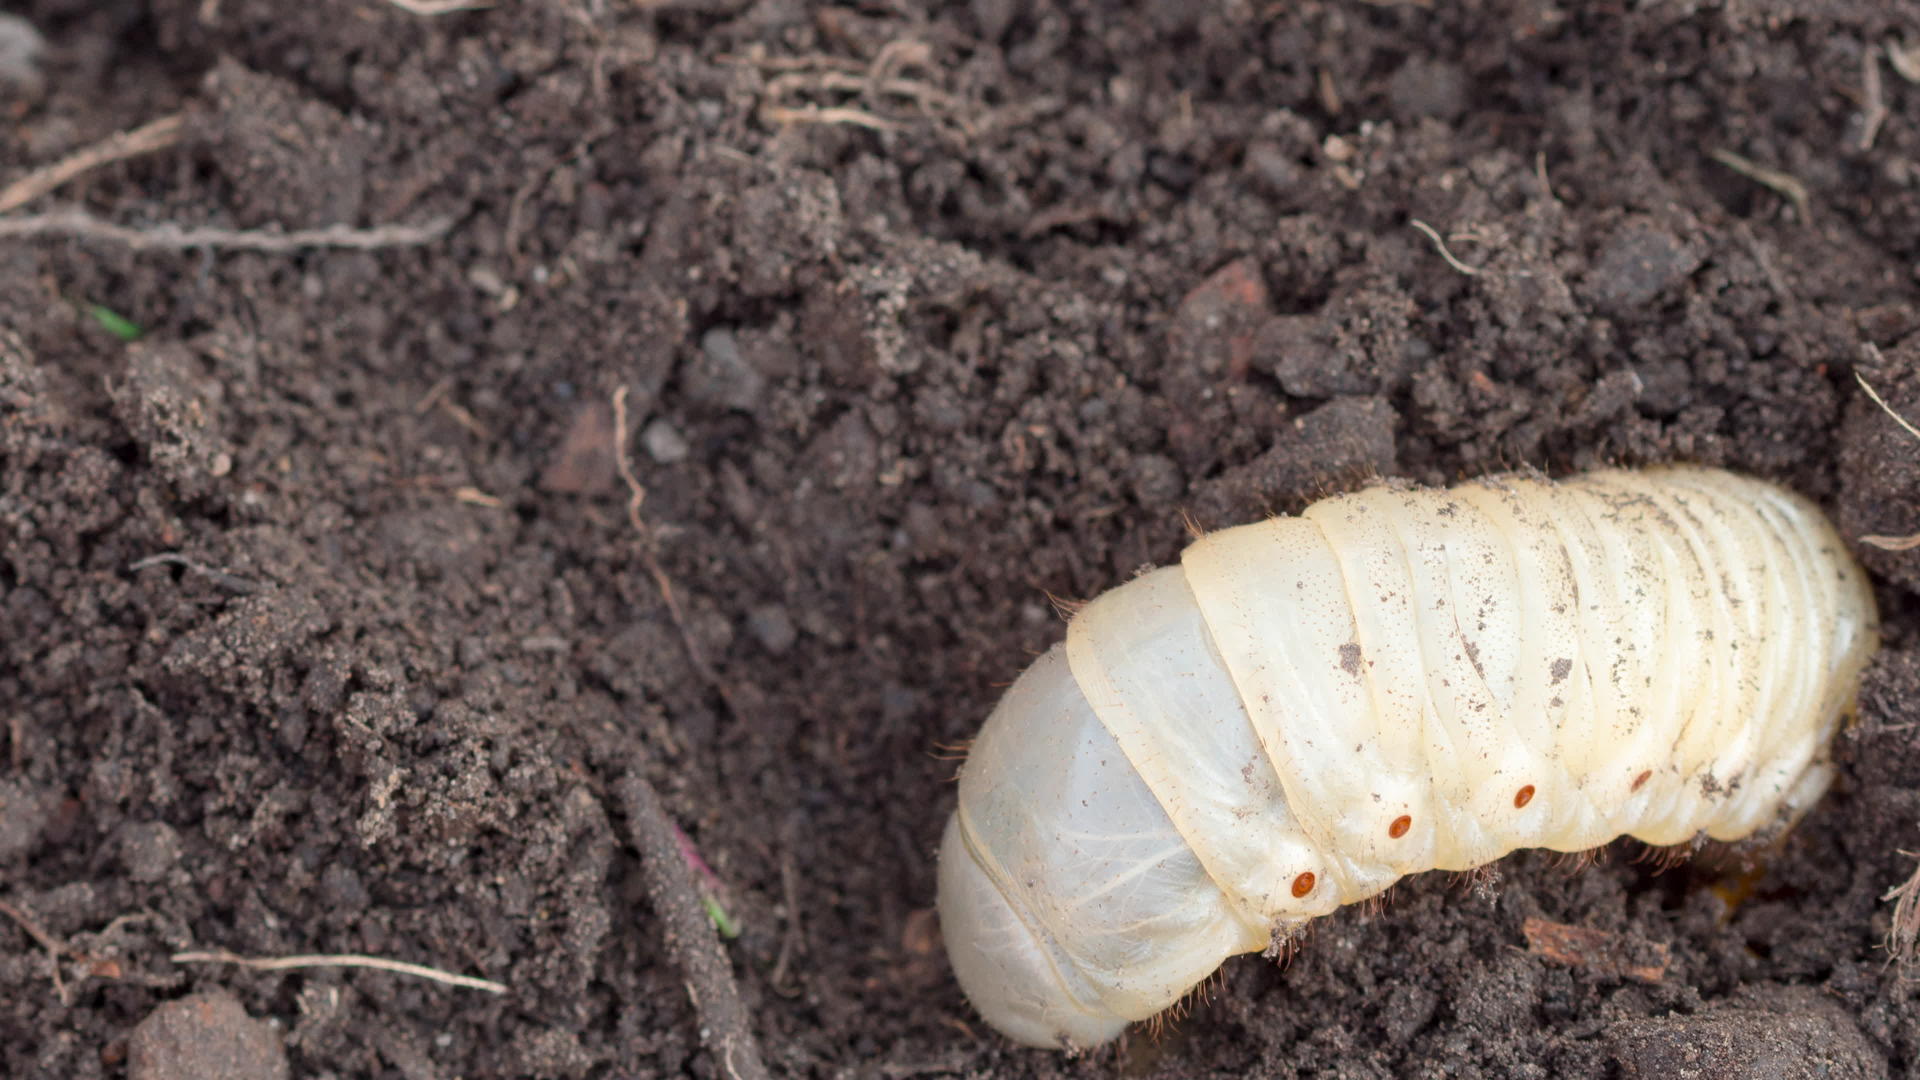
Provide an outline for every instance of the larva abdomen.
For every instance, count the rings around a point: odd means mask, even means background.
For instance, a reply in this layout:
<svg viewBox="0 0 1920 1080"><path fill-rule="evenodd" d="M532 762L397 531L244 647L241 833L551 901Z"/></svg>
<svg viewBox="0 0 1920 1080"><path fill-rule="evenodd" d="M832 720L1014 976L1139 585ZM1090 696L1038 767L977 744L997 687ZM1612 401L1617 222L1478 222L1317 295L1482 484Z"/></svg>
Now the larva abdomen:
<svg viewBox="0 0 1920 1080"><path fill-rule="evenodd" d="M1266 948L1311 918L1378 893L1407 872L1477 867L1521 846L1579 852L1627 834L1653 844L1739 838L1812 802L1830 782L1827 747L1877 640L1876 611L1865 577L1813 504L1774 486L1713 469L1605 470L1558 483L1517 475L1439 491L1382 486L1312 505L1301 515L1213 533L1191 544L1180 560L1102 595L1073 617L1066 638L1017 680L973 745L941 850L940 909L951 961L971 1001L996 1028L1030 1045L1091 1047L1170 1006L1229 955Z"/></svg>

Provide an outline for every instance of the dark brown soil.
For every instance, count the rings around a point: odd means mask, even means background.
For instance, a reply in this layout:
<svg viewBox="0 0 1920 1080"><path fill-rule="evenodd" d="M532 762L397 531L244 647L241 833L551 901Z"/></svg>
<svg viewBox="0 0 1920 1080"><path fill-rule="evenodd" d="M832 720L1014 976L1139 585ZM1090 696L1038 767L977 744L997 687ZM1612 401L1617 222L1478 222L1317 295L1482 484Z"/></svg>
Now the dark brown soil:
<svg viewBox="0 0 1920 1080"><path fill-rule="evenodd" d="M1875 553L1889 643L1871 675L1837 788L1754 874L1700 862L1661 875L1623 844L1581 872L1528 853L1471 886L1435 874L1321 923L1287 969L1246 957L1171 1031L1078 1059L1011 1048L976 1021L948 975L932 913L934 843L952 803L951 760L1007 681L1062 632L1048 598L1089 596L1180 550L1186 527L1249 520L1378 473L1434 482L1510 467L1697 460L1773 476L1833 505L1849 537L1920 530L1920 445L1858 391L1856 369L1920 418L1920 92L1883 53L1920 29L1912 0L1628 4L1013 0L816 6L789 0L551 0L424 18L384 0L29 0L22 12L49 42L38 73L0 96L0 184L176 110L188 117L177 145L90 171L0 220L74 206L117 226L281 230L452 223L426 242L355 250L133 249L122 239L54 234L0 241L0 901L0 1075L71 1078L181 1075L135 1027L167 1001L222 990L281 1031L295 1077L717 1076L645 890L614 783L640 769L716 874L741 935L726 947L767 1059L781 1076L1162 1076L1885 1076L1920 1069L1920 999L1880 946L1920 837L1920 552ZM171 961L177 951L376 954L508 983L503 997L370 970L267 972ZM623 387L647 539L633 529L615 457L614 391ZM1798 178L1802 200L1714 160L1719 149ZM105 306L145 331L124 344L89 307ZM645 558L649 541L681 612L676 620Z"/></svg>

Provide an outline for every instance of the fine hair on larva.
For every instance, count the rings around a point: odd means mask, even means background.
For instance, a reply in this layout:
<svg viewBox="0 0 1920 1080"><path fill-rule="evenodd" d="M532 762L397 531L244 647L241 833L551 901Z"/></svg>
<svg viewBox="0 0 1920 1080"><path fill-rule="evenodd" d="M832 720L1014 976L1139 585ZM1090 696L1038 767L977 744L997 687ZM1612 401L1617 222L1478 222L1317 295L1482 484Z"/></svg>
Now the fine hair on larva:
<svg viewBox="0 0 1920 1080"><path fill-rule="evenodd" d="M939 856L939 908L950 959L970 1002L996 1028L1021 1044L1091 1048L1168 1009L1230 956L1290 941L1310 919L1379 894L1403 875L1433 869L1469 871L1520 847L1584 853L1625 834L1655 846L1741 838L1802 813L1831 783L1829 745L1879 638L1869 582L1817 506L1780 487L1718 469L1599 470L1555 483L1532 474L1492 477L1441 490L1385 484L1315 503L1299 514L1201 536L1169 565L1102 594L1072 615L1065 640L1034 662L1007 691L969 751Z"/></svg>

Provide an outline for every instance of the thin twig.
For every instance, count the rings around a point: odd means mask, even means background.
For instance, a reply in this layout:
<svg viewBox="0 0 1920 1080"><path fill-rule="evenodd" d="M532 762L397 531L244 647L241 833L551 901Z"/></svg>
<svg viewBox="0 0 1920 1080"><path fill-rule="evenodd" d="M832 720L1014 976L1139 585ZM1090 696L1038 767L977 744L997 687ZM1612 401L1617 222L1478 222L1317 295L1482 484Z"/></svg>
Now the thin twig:
<svg viewBox="0 0 1920 1080"><path fill-rule="evenodd" d="M414 415L423 415L436 405L440 400L453 385L453 376L447 375L442 377L433 384L422 398L414 407Z"/></svg>
<svg viewBox="0 0 1920 1080"><path fill-rule="evenodd" d="M658 561L652 534L640 513L646 493L633 470L629 456L628 387L623 385L615 389L612 398L614 417L615 462L618 474L628 489L627 517L639 540L639 548L643 564L660 593L695 671L732 711L732 697L698 647L671 581Z"/></svg>
<svg viewBox="0 0 1920 1080"><path fill-rule="evenodd" d="M1723 148L1713 150L1710 156L1717 162L1739 174L1764 186L1789 199L1798 211L1803 224L1810 221L1810 193L1804 183L1789 173L1761 165L1741 155Z"/></svg>
<svg viewBox="0 0 1920 1080"><path fill-rule="evenodd" d="M503 499L471 485L466 485L455 488L453 493L456 500L467 504L480 506L492 509L498 509L507 505Z"/></svg>
<svg viewBox="0 0 1920 1080"><path fill-rule="evenodd" d="M761 108L761 117L771 126L784 126L790 124L813 124L855 126L878 131L897 131L902 125L862 110L849 107L826 107L808 106L792 107L768 105Z"/></svg>
<svg viewBox="0 0 1920 1080"><path fill-rule="evenodd" d="M1424 221L1417 219L1410 219L1410 225L1430 239L1434 243L1439 255L1453 268L1466 276L1476 276L1482 273L1481 269L1467 265L1453 255L1438 231Z"/></svg>
<svg viewBox="0 0 1920 1080"><path fill-rule="evenodd" d="M1873 402L1897 424L1916 439L1920 439L1920 429L1894 410L1856 368L1854 372L1856 380ZM1920 548L1920 532L1908 536L1870 535L1860 537L1860 542L1886 551L1901 552ZM1880 357L1878 349L1868 343L1865 348L1869 356L1876 360Z"/></svg>
<svg viewBox="0 0 1920 1080"><path fill-rule="evenodd" d="M753 64L767 71L783 72L770 78L763 90L759 117L766 125L827 124L859 127L877 131L901 130L907 126L903 119L884 115L885 98L913 101L924 118L948 123L971 138L977 125L969 115L970 103L923 80L898 76L903 68L932 68L932 48L914 37L892 40L867 64L823 55L798 58L728 57L731 62ZM803 94L856 96L862 104L787 102Z"/></svg>
<svg viewBox="0 0 1920 1080"><path fill-rule="evenodd" d="M1782 305L1792 305L1795 301L1795 297L1783 276L1779 272L1768 249L1753 230L1749 222L1743 220L1737 223L1736 232L1748 247L1755 261L1765 275L1770 286Z"/></svg>
<svg viewBox="0 0 1920 1080"><path fill-rule="evenodd" d="M250 594L258 590L259 586L247 579L218 568L196 562L179 553L165 552L143 558L128 565L129 572L136 572L158 565L176 565L193 572L202 574L221 587L240 595Z"/></svg>
<svg viewBox="0 0 1920 1080"><path fill-rule="evenodd" d="M386 0L391 5L416 16L431 17L463 11L484 9L491 6L492 0Z"/></svg>
<svg viewBox="0 0 1920 1080"><path fill-rule="evenodd" d="M378 957L354 954L324 954L277 957L248 957L224 951L197 951L172 954L171 959L176 964L213 963L233 964L257 970L276 971L311 968L366 968L413 976L449 985L499 994L507 993L508 986L489 980L455 974L422 965Z"/></svg>
<svg viewBox="0 0 1920 1080"><path fill-rule="evenodd" d="M641 865L651 903L663 925L664 945L684 975L703 1043L718 1057L725 1074L735 1080L764 1080L769 1076L727 958L701 904L691 868L682 856L675 827L654 787L636 771L619 780L615 792L627 815L631 840L641 855Z"/></svg>
<svg viewBox="0 0 1920 1080"><path fill-rule="evenodd" d="M790 851L783 848L780 865L783 894L786 910L786 927L775 963L768 977L768 984L781 996L794 997L800 992L801 986L788 984L787 977L789 966L804 942L799 901L798 875Z"/></svg>
<svg viewBox="0 0 1920 1080"><path fill-rule="evenodd" d="M74 153L54 164L30 173L0 190L0 214L4 214L56 189L77 176L106 164L127 159L171 146L180 141L184 123L183 114L176 113L158 119L133 130L119 133Z"/></svg>
<svg viewBox="0 0 1920 1080"><path fill-rule="evenodd" d="M1910 83L1920 83L1920 46L1910 45L1903 41L1896 43L1890 39L1884 45L1886 54L1890 63L1901 77Z"/></svg>
<svg viewBox="0 0 1920 1080"><path fill-rule="evenodd" d="M1920 429L1903 417L1890 406L1856 368L1854 372L1856 380L1871 399L1878 406L1901 427L1916 439L1920 439Z"/></svg>
<svg viewBox="0 0 1920 1080"><path fill-rule="evenodd" d="M47 952L51 971L51 980L57 996L63 1005L70 1004L59 961L71 952L67 947L53 937L22 909L11 903L0 900L0 911L13 920L21 929Z"/></svg>
<svg viewBox="0 0 1920 1080"><path fill-rule="evenodd" d="M869 70L871 65L854 58L815 54L803 56L771 56L749 53L723 53L716 57L719 62L734 65L751 66L770 71L837 70L857 73Z"/></svg>
<svg viewBox="0 0 1920 1080"><path fill-rule="evenodd" d="M0 914L5 914L14 921L32 938L48 952L57 956L66 955L68 951L66 947L54 938L21 908L9 902L0 901Z"/></svg>
<svg viewBox="0 0 1920 1080"><path fill-rule="evenodd" d="M780 75L768 82L765 92L768 97L775 100L787 97L790 91L809 89L853 93L877 93L911 99L928 108L958 109L961 104L960 100L920 80L894 77L875 77L829 70L814 72L799 72Z"/></svg>
<svg viewBox="0 0 1920 1080"><path fill-rule="evenodd" d="M1863 153L1872 149L1880 129L1890 114L1885 102L1883 81L1880 69L1880 48L1870 45L1863 53L1863 91L1864 101L1861 128L1856 143L1856 149Z"/></svg>
<svg viewBox="0 0 1920 1080"><path fill-rule="evenodd" d="M452 227L453 218L439 218L420 225L386 225L363 229L339 225L285 232L180 226L170 223L139 229L104 221L78 210L64 209L45 213L0 219L0 239L68 235L120 243L137 250L184 250L210 248L283 254L313 248L337 248L363 250L424 245L440 238Z"/></svg>
<svg viewBox="0 0 1920 1080"><path fill-rule="evenodd" d="M639 513L646 495L645 488L640 484L628 458L628 418L627 401L630 388L622 384L614 390L611 400L615 421L614 439L616 468L629 493L627 512L630 524L640 533L643 540L651 540L650 533Z"/></svg>
<svg viewBox="0 0 1920 1080"><path fill-rule="evenodd" d="M1914 959L1916 935L1920 935L1920 866L1904 883L1883 894L1881 900L1897 900L1885 945L1893 960L1903 965ZM1915 858L1915 853L1902 850L1897 854Z"/></svg>

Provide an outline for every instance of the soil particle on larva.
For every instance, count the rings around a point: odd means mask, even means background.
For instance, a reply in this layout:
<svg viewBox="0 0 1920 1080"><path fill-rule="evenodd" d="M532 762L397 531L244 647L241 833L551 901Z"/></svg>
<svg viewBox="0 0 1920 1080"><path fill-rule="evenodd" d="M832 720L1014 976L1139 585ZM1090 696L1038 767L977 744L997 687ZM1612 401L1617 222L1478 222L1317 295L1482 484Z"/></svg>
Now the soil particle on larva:
<svg viewBox="0 0 1920 1080"><path fill-rule="evenodd" d="M1356 642L1348 642L1339 647L1340 667L1351 676L1359 678L1361 674L1362 650L1360 645Z"/></svg>

